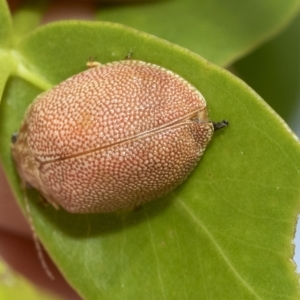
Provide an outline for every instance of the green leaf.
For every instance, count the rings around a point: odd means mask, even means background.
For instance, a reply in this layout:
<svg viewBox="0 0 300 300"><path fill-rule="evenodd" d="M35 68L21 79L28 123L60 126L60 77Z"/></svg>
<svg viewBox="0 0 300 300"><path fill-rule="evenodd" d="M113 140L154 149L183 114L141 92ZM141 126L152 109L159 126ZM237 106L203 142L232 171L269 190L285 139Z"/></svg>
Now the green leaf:
<svg viewBox="0 0 300 300"><path fill-rule="evenodd" d="M293 252L292 239L299 208L300 150L299 143L283 122L253 91L237 78L189 51L154 37L116 24L84 22L62 22L45 26L25 37L6 64L10 66L14 76L6 87L0 108L0 148L1 162L22 208L24 197L10 154L10 138L12 133L18 129L26 107L40 91L84 69L88 57L95 57L102 63L121 60L134 48L133 58L158 64L179 74L199 89L207 99L211 120L229 119L230 126L216 134L197 168L184 184L165 197L143 206L140 210L123 213L75 215L49 207L41 207L36 191L28 191L34 225L42 242L62 272L75 289L86 299L300 299L299 279L291 259Z"/></svg>
<svg viewBox="0 0 300 300"><path fill-rule="evenodd" d="M58 298L39 290L26 280L19 275L14 272L5 264L0 257L0 299L14 300L25 299L36 300L34 299L53 300L58 299Z"/></svg>
<svg viewBox="0 0 300 300"><path fill-rule="evenodd" d="M143 3L138 3L130 5L108 6L102 6L98 13L98 20L116 22L133 27L180 45L200 54L212 62L221 65L227 65L251 50L259 44L273 36L276 32L280 31L295 15L299 9L300 4L300 0L288 0L284 1L278 0L260 0L242 1L230 0L226 1L220 0L209 1L189 0L179 0L163 1L147 1ZM131 48L135 51L134 44Z"/></svg>

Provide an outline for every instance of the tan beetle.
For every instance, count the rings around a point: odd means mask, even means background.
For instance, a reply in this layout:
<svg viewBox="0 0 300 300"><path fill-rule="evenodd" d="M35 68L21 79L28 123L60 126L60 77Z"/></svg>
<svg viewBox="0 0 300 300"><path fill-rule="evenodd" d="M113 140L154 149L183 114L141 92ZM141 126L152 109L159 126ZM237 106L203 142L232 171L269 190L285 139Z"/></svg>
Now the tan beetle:
<svg viewBox="0 0 300 300"><path fill-rule="evenodd" d="M205 100L199 91L181 77L168 70L153 64L135 60L125 60L97 66L67 79L52 89L38 96L28 109L18 134L13 137L12 154L22 180L38 190L54 207L62 207L71 213L85 213L108 212L135 207L164 195L180 184L191 172L202 155L215 130L227 126L227 121L216 123L209 121Z"/></svg>

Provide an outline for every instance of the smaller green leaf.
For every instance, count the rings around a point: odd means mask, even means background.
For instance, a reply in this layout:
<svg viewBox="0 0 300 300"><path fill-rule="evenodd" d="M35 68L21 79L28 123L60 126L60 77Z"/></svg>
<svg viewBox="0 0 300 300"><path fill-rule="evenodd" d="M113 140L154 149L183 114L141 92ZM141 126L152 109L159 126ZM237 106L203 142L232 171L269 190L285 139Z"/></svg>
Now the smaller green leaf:
<svg viewBox="0 0 300 300"><path fill-rule="evenodd" d="M38 26L40 22L44 12L47 6L48 1L46 0L41 1L41 0L27 1L14 13L13 18L13 25L14 29L12 38L15 45L17 45L20 39L25 35L34 29Z"/></svg>
<svg viewBox="0 0 300 300"><path fill-rule="evenodd" d="M248 56L234 64L233 68L237 74L258 92L269 104L278 113L290 124L298 102L299 102L300 63L299 55L300 51L299 34L300 28L300 13L289 27L280 36L264 45Z"/></svg>
<svg viewBox="0 0 300 300"><path fill-rule="evenodd" d="M244 55L261 43L278 32L289 23L299 10L300 4L299 0L289 0L285 1L277 0L256 0L246 1L226 0L228 1L218 0L203 1L195 0L177 0L167 1L163 0L161 1L147 1L143 3L137 3L130 5L117 5L101 6L98 13L98 19L102 21L107 21L120 23L160 37L177 44L185 47L201 55L214 63L221 65L227 65L238 58Z"/></svg>
<svg viewBox="0 0 300 300"><path fill-rule="evenodd" d="M19 275L12 271L0 258L0 299L6 300L17 300L21 299L40 300L40 299L47 300L60 300L56 297L38 289L26 280Z"/></svg>
<svg viewBox="0 0 300 300"><path fill-rule="evenodd" d="M6 1L2 0L0 0L0 25L1 23L0 30L0 50L1 52L1 48L7 47L11 44L12 24L10 14Z"/></svg>

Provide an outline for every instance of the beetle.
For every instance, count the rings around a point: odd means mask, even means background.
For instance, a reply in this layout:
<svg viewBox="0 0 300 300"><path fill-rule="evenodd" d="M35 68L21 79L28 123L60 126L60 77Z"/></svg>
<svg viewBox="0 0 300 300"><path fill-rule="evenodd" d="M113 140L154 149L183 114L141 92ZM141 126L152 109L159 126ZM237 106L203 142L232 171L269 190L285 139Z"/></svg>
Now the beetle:
<svg viewBox="0 0 300 300"><path fill-rule="evenodd" d="M169 192L185 180L198 162L216 130L229 125L227 120L216 123L209 120L205 99L199 91L179 75L158 65L137 60L125 60L96 66L69 78L36 98L28 109L18 134L13 137L12 155L21 179L39 191L43 197L55 207L62 207L71 213L86 213L111 212L135 207L162 196Z"/></svg>

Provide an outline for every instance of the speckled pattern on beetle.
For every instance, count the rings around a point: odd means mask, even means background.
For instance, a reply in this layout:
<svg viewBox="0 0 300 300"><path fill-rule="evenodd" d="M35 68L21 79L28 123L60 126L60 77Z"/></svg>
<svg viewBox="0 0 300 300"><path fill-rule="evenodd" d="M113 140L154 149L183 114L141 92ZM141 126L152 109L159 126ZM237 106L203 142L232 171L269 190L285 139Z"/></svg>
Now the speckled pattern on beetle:
<svg viewBox="0 0 300 300"><path fill-rule="evenodd" d="M209 121L205 100L199 91L178 75L157 65L135 60L124 60L91 68L64 81L50 90L38 96L28 109L19 132L14 138L12 154L21 179L37 189L47 201L57 208L61 206L69 212L83 213L108 212L132 208L157 198L169 192L185 180L200 159L215 130L228 125L227 121L216 123Z"/></svg>

